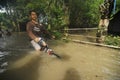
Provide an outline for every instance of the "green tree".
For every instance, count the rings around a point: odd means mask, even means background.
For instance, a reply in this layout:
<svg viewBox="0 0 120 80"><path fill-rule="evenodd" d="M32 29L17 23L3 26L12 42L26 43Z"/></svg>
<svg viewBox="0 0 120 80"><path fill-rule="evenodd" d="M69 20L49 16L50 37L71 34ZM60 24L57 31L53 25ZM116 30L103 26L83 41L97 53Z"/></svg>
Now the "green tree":
<svg viewBox="0 0 120 80"><path fill-rule="evenodd" d="M48 29L53 30L58 30L62 29L69 26L67 25L70 25L70 27L96 27L100 18L99 9L98 9L100 4L103 3L104 0L11 0L1 0L0 5L4 6L6 10L7 16L3 18L5 19L7 23L4 24L11 23L13 27L13 28L15 31L19 31L20 25L20 23L25 22L28 20L28 14L29 10L34 9L38 11L38 13L40 13L47 17L48 23ZM117 0L116 13L119 9L120 11L120 0ZM9 21L6 20L9 19ZM9 26L8 24L7 26Z"/></svg>
<svg viewBox="0 0 120 80"><path fill-rule="evenodd" d="M70 23L71 27L96 27L97 24L99 19L99 6L102 1L100 0L83 0L85 1L81 0L70 0L70 4L69 2L70 6Z"/></svg>

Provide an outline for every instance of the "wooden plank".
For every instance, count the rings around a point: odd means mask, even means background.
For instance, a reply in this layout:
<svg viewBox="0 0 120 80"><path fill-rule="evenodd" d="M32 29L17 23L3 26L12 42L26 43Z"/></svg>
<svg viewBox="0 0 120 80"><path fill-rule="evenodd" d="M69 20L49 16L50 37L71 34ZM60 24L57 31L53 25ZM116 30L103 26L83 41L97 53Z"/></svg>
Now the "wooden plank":
<svg viewBox="0 0 120 80"><path fill-rule="evenodd" d="M69 34L69 36L71 36L75 37L73 36L78 37L76 36L81 37L81 36L84 37L92 38L96 39L98 37L89 36L83 35L73 34Z"/></svg>
<svg viewBox="0 0 120 80"><path fill-rule="evenodd" d="M120 49L120 47L117 46L107 45L100 43L96 43L84 41L72 39L73 42L81 43L85 44L89 44L99 46L111 48L118 49Z"/></svg>
<svg viewBox="0 0 120 80"><path fill-rule="evenodd" d="M67 29L63 29L65 30L69 30L67 31L72 30L97 30L99 28L69 28Z"/></svg>

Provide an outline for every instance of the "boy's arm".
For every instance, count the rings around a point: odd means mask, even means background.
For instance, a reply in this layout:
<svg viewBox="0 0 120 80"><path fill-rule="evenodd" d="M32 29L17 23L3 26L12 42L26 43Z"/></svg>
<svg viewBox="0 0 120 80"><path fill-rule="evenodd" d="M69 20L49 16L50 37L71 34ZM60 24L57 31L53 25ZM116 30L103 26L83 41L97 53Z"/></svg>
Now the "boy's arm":
<svg viewBox="0 0 120 80"><path fill-rule="evenodd" d="M41 30L42 30L44 34L46 34L50 37L52 37L52 34L43 26L41 26Z"/></svg>

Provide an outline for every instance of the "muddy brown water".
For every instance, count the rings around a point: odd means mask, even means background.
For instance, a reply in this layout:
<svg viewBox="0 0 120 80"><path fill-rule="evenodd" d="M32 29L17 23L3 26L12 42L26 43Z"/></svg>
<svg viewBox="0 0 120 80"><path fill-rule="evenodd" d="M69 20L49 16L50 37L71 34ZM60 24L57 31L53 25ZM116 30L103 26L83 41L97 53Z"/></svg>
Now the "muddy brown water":
<svg viewBox="0 0 120 80"><path fill-rule="evenodd" d="M47 41L50 47L58 54L62 57L62 59L58 59L54 57L48 55L42 52L40 52L34 51L34 50L28 41L28 39L26 33L16 33L12 36L3 40L1 38L0 46L5 49L4 50L0 52L0 80L120 80L120 54L119 50L111 49L109 48L96 46L84 44L75 43L71 42L67 42L55 40L51 40Z"/></svg>

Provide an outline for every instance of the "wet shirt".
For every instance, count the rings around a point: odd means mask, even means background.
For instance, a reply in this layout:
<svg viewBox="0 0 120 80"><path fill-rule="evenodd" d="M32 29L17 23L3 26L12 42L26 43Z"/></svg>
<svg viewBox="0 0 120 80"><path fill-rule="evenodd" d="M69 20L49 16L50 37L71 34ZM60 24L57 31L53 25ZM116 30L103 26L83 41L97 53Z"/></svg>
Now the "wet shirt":
<svg viewBox="0 0 120 80"><path fill-rule="evenodd" d="M106 19L110 17L109 12L109 8L110 4L108 3L104 3L99 6L99 7L101 15L101 19Z"/></svg>
<svg viewBox="0 0 120 80"><path fill-rule="evenodd" d="M46 34L49 34L47 30L41 25L43 24L36 24L31 21L27 23L27 32L30 38L33 39L37 38L38 37L43 37L45 33Z"/></svg>

